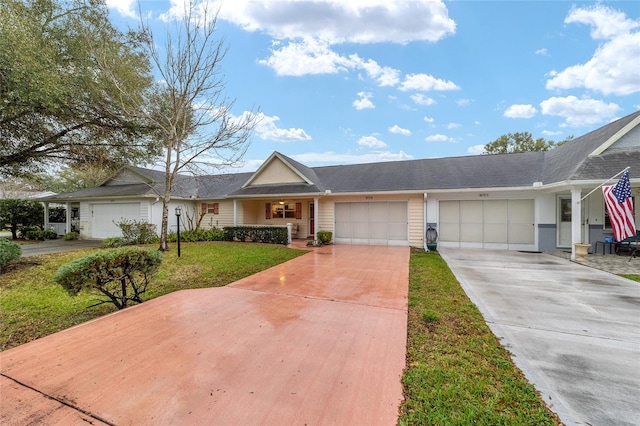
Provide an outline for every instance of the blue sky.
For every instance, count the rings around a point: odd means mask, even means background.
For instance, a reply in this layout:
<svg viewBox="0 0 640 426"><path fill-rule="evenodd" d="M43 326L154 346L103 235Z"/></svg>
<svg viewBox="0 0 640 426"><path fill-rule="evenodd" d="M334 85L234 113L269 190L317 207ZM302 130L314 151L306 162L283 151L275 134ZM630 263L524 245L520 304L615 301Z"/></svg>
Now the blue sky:
<svg viewBox="0 0 640 426"><path fill-rule="evenodd" d="M211 1L211 7L221 7L218 25L219 36L224 38L230 50L222 64L228 96L236 99L236 115L259 106L262 120L255 130L241 170L254 170L275 150L311 166L457 156L481 154L484 145L509 132L530 132L533 136L559 141L570 135L578 136L640 109L640 1L585 2L549 1L452 1L328 0L324 1L244 0ZM141 8L151 26L160 32L182 9L184 0L142 1ZM114 22L125 27L138 25L136 0L107 0Z"/></svg>

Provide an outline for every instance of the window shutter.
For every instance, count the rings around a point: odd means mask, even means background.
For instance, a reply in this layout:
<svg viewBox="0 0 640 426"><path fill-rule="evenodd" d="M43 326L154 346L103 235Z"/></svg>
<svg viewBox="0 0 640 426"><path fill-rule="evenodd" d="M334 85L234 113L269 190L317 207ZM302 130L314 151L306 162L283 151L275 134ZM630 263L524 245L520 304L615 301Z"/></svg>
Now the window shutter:
<svg viewBox="0 0 640 426"><path fill-rule="evenodd" d="M203 215L207 213L207 204L205 203L201 203L201 214Z"/></svg>
<svg viewBox="0 0 640 426"><path fill-rule="evenodd" d="M218 215L219 213L219 203L214 203L213 206L213 214Z"/></svg>
<svg viewBox="0 0 640 426"><path fill-rule="evenodd" d="M265 219L271 219L271 203L266 203L265 214Z"/></svg>
<svg viewBox="0 0 640 426"><path fill-rule="evenodd" d="M302 205L301 201L296 203L295 218L298 220L302 219Z"/></svg>

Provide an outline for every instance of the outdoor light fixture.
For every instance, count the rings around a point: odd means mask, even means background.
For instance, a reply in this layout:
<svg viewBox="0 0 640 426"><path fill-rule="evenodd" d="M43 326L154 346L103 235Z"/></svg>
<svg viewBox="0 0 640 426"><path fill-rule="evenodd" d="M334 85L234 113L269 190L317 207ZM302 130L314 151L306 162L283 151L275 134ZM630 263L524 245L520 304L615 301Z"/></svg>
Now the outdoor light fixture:
<svg viewBox="0 0 640 426"><path fill-rule="evenodd" d="M175 208L175 213L177 220L177 256L179 257L181 256L180 235L180 226L181 206L180 208L179 206Z"/></svg>

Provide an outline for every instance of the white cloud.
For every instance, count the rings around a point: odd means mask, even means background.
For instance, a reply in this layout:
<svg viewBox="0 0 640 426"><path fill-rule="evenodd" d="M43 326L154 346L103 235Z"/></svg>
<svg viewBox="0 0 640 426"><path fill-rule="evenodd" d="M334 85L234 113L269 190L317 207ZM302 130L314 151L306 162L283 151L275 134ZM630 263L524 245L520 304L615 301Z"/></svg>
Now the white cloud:
<svg viewBox="0 0 640 426"><path fill-rule="evenodd" d="M360 92L357 94L360 98L353 101L352 105L358 110L374 108L376 107L370 99L373 95L369 92Z"/></svg>
<svg viewBox="0 0 640 426"><path fill-rule="evenodd" d="M600 100L586 99L579 99L573 95L567 97L552 97L540 103L541 110L542 114L547 115L563 117L565 120L564 126L576 127L589 126L595 125L614 117L621 109L616 103L606 103Z"/></svg>
<svg viewBox="0 0 640 426"><path fill-rule="evenodd" d="M601 5L579 9L573 9L565 20L566 23L582 23L592 25L591 36L595 39L602 39L607 40L598 47L590 60L585 63L571 66L561 71L552 71L546 85L548 90L583 88L596 91L606 95L629 95L640 91L640 33L630 31L640 26L639 22L628 19L625 14Z"/></svg>
<svg viewBox="0 0 640 426"><path fill-rule="evenodd" d="M134 18L138 17L134 9L134 5L138 4L136 0L106 0L106 6L109 8L115 9L119 14L125 17Z"/></svg>
<svg viewBox="0 0 640 426"><path fill-rule="evenodd" d="M430 106L436 104L436 101L430 97L425 96L424 94L419 93L417 94L411 95L410 97L415 103L419 105Z"/></svg>
<svg viewBox="0 0 640 426"><path fill-rule="evenodd" d="M542 48L535 51L536 56L537 55L547 56L547 50L546 48Z"/></svg>
<svg viewBox="0 0 640 426"><path fill-rule="evenodd" d="M431 135L425 138L425 141L430 142L456 142L455 139L454 139L442 134L434 134L436 135Z"/></svg>
<svg viewBox="0 0 640 426"><path fill-rule="evenodd" d="M504 117L513 118L524 118L526 119L534 117L537 113L537 109L533 106L529 104L514 104L507 108L503 115Z"/></svg>
<svg viewBox="0 0 640 426"><path fill-rule="evenodd" d="M471 146L467 149L467 153L471 155L481 155L485 153L485 148L484 150L485 145L473 145L475 146Z"/></svg>
<svg viewBox="0 0 640 426"><path fill-rule="evenodd" d="M611 39L629 32L640 26L640 23L627 18L625 14L608 7L601 4L598 4L590 7L580 8L572 8L564 22L568 24L575 23L579 23L586 24L591 26L591 37L595 39Z"/></svg>
<svg viewBox="0 0 640 426"><path fill-rule="evenodd" d="M327 43L312 39L305 39L298 42L291 42L287 45L279 48L271 50L271 55L269 58L257 61L261 64L266 65L273 69L277 75L285 76L299 76L313 74L330 74L347 71L353 67L353 61L332 51ZM280 46L276 42L275 46Z"/></svg>
<svg viewBox="0 0 640 426"><path fill-rule="evenodd" d="M560 131L555 131L543 130L542 133L545 136L557 136L562 134L564 132Z"/></svg>
<svg viewBox="0 0 640 426"><path fill-rule="evenodd" d="M465 98L463 98L458 100L457 99L456 103L458 106L465 107L470 105L472 101L472 100Z"/></svg>
<svg viewBox="0 0 640 426"><path fill-rule="evenodd" d="M446 5L440 0L401 0L390 2L386 0L363 0L355 1L333 0L316 1L248 0L236 0L224 3L219 17L249 31L258 31L266 33L276 39L297 39L311 37L333 43L372 43L389 42L403 44L414 41L426 41L435 42L447 36L455 33L456 26L454 21L449 17Z"/></svg>
<svg viewBox="0 0 640 426"><path fill-rule="evenodd" d="M357 54L349 55L349 58L352 62L354 68L363 69L367 74L371 78L378 82L381 87L388 86L396 86L399 82L400 71L391 67L381 66L375 61L370 59L366 61L360 58Z"/></svg>
<svg viewBox="0 0 640 426"><path fill-rule="evenodd" d="M454 82L439 79L427 74L421 73L416 74L407 74L399 89L403 91L413 90L422 91L429 91L434 90L439 91L456 90L460 89Z"/></svg>
<svg viewBox="0 0 640 426"><path fill-rule="evenodd" d="M262 140L269 140L279 142L294 142L311 140L311 138L303 129L297 128L291 128L287 129L279 128L276 123L281 119L277 116L267 116L263 113L259 113L257 119L257 123L253 130Z"/></svg>
<svg viewBox="0 0 640 426"><path fill-rule="evenodd" d="M448 129L452 129L459 128L461 125L458 123L448 123L446 127Z"/></svg>
<svg viewBox="0 0 640 426"><path fill-rule="evenodd" d="M398 134L406 136L410 136L412 134L410 130L406 129L400 127L396 124L388 129L390 133Z"/></svg>
<svg viewBox="0 0 640 426"><path fill-rule="evenodd" d="M387 147L387 144L373 135L369 135L371 136L364 136L359 139L357 143L360 146L377 149L379 149Z"/></svg>
<svg viewBox="0 0 640 426"><path fill-rule="evenodd" d="M435 120L434 118L425 116L424 119L425 122L429 123L433 123Z"/></svg>

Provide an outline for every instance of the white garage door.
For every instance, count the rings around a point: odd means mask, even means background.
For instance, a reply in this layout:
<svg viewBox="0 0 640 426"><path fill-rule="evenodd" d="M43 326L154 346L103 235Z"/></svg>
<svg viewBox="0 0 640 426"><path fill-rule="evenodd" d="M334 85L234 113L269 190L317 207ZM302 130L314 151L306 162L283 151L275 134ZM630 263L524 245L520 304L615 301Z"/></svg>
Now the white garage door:
<svg viewBox="0 0 640 426"><path fill-rule="evenodd" d="M92 214L92 228L91 237L100 239L123 236L116 223L125 220L141 220L140 209L140 203L123 203L115 204L111 203L109 204L91 204Z"/></svg>
<svg viewBox="0 0 640 426"><path fill-rule="evenodd" d="M439 241L443 246L456 247L485 248L524 250L535 250L534 200L485 200L481 201L439 201Z"/></svg>
<svg viewBox="0 0 640 426"><path fill-rule="evenodd" d="M397 245L408 246L408 202L352 202L350 203L335 203L335 234L334 241L338 244L390 245Z"/></svg>

